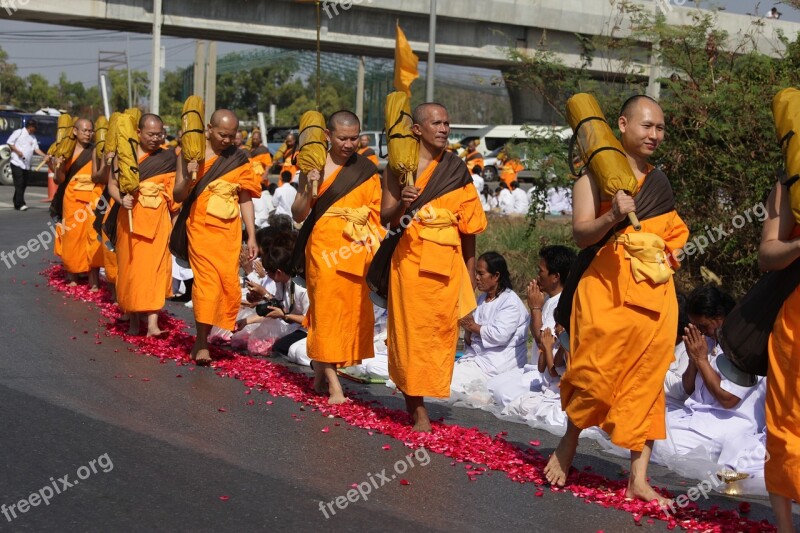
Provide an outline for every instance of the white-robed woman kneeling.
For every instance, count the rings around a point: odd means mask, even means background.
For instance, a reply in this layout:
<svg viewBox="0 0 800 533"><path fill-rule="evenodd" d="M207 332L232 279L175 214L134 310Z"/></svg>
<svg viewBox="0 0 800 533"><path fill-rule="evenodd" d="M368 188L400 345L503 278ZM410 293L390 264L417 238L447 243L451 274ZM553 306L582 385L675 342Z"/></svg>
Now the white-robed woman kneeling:
<svg viewBox="0 0 800 533"><path fill-rule="evenodd" d="M465 343L465 354L455 364L451 386L451 402L458 402L477 407L492 403L492 397L485 386L490 378L513 369L524 367L527 362L527 331L530 315L522 301L513 290L506 262L502 255L495 252L486 252L479 257L476 266L477 287L482 293L478 299L478 306L474 312L461 320L460 324L466 332Z"/></svg>

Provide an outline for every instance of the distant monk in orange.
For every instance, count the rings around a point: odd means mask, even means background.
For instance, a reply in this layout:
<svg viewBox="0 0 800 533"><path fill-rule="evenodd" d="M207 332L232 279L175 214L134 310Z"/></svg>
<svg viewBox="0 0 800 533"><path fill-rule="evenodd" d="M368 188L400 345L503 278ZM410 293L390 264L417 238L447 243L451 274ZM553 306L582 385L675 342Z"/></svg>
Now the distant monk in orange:
<svg viewBox="0 0 800 533"><path fill-rule="evenodd" d="M115 217L117 227L115 248L117 256L117 300L121 309L130 316L129 334L138 335L140 331L140 320L146 317L147 337L161 334L157 321L159 312L163 307L167 296L171 295L172 262L168 247L169 238L172 228L170 214L174 207L172 198L177 162L174 151L161 148L161 133L163 126L161 118L154 114L146 113L140 119L137 131L140 143L136 154L139 167L139 189L133 194L120 195L117 179L111 179L109 189L116 206L109 215L109 224ZM126 210L130 210L133 221L133 231L130 226Z"/></svg>
<svg viewBox="0 0 800 533"><path fill-rule="evenodd" d="M462 156L471 174L475 165L480 165L482 169L484 166L484 160L483 155L479 152L477 150L478 141L474 140L470 140L465 151Z"/></svg>
<svg viewBox="0 0 800 533"><path fill-rule="evenodd" d="M368 135L362 135L359 140L358 154L363 156L367 158L377 167L378 163L378 157L370 146L371 142L371 137Z"/></svg>
<svg viewBox="0 0 800 533"><path fill-rule="evenodd" d="M340 404L346 401L335 369L359 364L362 359L374 357L373 340L374 313L365 279L366 272L379 241L381 184L377 168L366 158L356 153L360 129L359 118L349 111L343 110L330 115L326 132L330 145L323 174L315 170L306 175L301 172L298 193L292 206L292 214L295 221L305 221L296 244L293 258L298 269L304 268L310 304L304 325L308 328L307 349L315 371L315 388L319 394L328 393L328 404ZM321 180L317 198L313 199L311 183Z"/></svg>
<svg viewBox="0 0 800 533"><path fill-rule="evenodd" d="M641 95L629 99L622 107L618 121L622 144L630 166L639 183L636 201L622 191L611 197L604 197L593 176L585 175L575 181L573 196L573 234L582 254L597 251L577 283L573 299L562 297L559 310L564 302L572 305L570 324L571 354L568 368L561 381L562 405L568 417L567 430L545 468L546 478L551 484L561 486L565 484L582 429L597 425L608 433L612 442L631 451L631 465L626 497L647 501L658 500L661 505L669 503L652 489L647 480L647 470L654 439L666 438L663 381L673 357L675 333L678 322L678 306L672 270L680 265L673 258L688 240L688 229L675 210L673 192L665 174L648 163L648 159L663 140L665 124L663 112L654 99ZM638 233L627 222L627 214L636 210L643 228Z"/></svg>
<svg viewBox="0 0 800 533"><path fill-rule="evenodd" d="M766 446L769 460L764 465L766 486L769 493L779 533L793 533L792 500L800 501L800 412L797 407L800 403L800 366L798 362L800 351L800 287L796 287L784 302L774 323L768 346L769 358L767 381L766 415L767 433ZM778 183L767 200L768 217L764 223L759 254L759 265L762 270L773 271L785 269L800 257L800 228L793 217L788 188Z"/></svg>
<svg viewBox="0 0 800 533"><path fill-rule="evenodd" d="M54 162L57 168L54 179L59 188L53 198L52 213L63 221L66 231L60 236L61 244L61 257L71 285L76 285L78 274L88 273L88 283L92 291L97 291L99 287L99 268L103 266L103 255L97 235L93 227L95 209L101 196L107 180L107 165L96 156L92 140L94 132L93 124L88 119L79 119L74 123L73 134L77 137L75 149L69 162L57 158Z"/></svg>
<svg viewBox="0 0 800 533"><path fill-rule="evenodd" d="M263 183L268 184L268 171L272 163L272 156L267 147L263 145L261 131L256 129L250 135L252 149L248 153L255 174L260 178Z"/></svg>
<svg viewBox="0 0 800 533"><path fill-rule="evenodd" d="M206 129L206 143L205 158L197 167L197 182L192 184L191 173L195 166L182 158L178 166L174 191L174 201L183 203L171 240L176 241L176 234L185 231L188 238L188 257L194 276L192 299L197 331L196 340L190 356L199 365L208 365L211 361L207 340L212 324L226 330L233 330L241 299L238 273L242 239L242 220L247 232L247 256L250 261L257 255L252 197L260 197L261 191L260 179L254 174L246 153L235 146L234 142L238 129L238 119L232 111L220 108L214 112Z"/></svg>
<svg viewBox="0 0 800 533"><path fill-rule="evenodd" d="M382 197L381 220L395 228L406 228L399 238L391 258L388 298L388 343L390 377L405 396L407 409L413 420L415 431L431 431L431 425L424 402L424 396L449 398L458 334L458 321L475 309L474 283L476 235L486 229L487 221L469 171L458 156L446 150L450 130L447 110L439 103L423 103L414 110L412 131L419 139L419 162L415 184L403 187L399 178L388 167ZM410 222L415 211L418 217ZM388 238L380 246L387 246Z"/></svg>
<svg viewBox="0 0 800 533"><path fill-rule="evenodd" d="M520 171L525 170L519 159L515 158L507 158L503 163L500 174L500 180L504 182L510 189L512 182L517 181L517 176Z"/></svg>
<svg viewBox="0 0 800 533"><path fill-rule="evenodd" d="M279 165L279 175L286 171L291 172L292 177L292 181L296 181L294 177L298 169L294 163L294 159L296 155L297 145L296 146L297 139L295 134L291 133L286 136L285 140L286 148L281 157L275 160Z"/></svg>

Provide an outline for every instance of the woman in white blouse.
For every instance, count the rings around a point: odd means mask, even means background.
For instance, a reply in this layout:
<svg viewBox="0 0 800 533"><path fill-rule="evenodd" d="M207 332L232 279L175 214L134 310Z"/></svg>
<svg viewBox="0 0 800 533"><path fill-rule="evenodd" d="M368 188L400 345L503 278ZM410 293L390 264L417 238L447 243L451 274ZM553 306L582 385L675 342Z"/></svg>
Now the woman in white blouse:
<svg viewBox="0 0 800 533"><path fill-rule="evenodd" d="M465 331L465 354L456 363L451 384L451 401L459 400L472 405L491 403L491 397L486 388L486 383L491 377L525 365L527 361L527 328L529 321L529 314L523 302L513 290L506 262L502 255L495 252L486 252L479 257L476 266L477 289L482 292L478 299L478 305L475 311L460 321L460 325Z"/></svg>

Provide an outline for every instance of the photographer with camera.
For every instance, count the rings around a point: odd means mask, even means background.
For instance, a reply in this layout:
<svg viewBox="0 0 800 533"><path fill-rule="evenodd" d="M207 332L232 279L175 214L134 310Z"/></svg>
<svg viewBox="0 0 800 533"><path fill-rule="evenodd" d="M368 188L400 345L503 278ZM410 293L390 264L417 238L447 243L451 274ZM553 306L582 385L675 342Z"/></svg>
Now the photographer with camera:
<svg viewBox="0 0 800 533"><path fill-rule="evenodd" d="M272 353L287 356L290 346L307 337L307 330L302 325L309 306L309 302L306 290L291 281L291 263L293 243L282 243L274 242L273 246L263 252L262 263L268 277L275 282L277 290L274 298L270 298L256 306L256 314L240 320L236 324L237 331L251 324L264 323L266 319L280 320L286 325L290 332L277 339L272 347Z"/></svg>

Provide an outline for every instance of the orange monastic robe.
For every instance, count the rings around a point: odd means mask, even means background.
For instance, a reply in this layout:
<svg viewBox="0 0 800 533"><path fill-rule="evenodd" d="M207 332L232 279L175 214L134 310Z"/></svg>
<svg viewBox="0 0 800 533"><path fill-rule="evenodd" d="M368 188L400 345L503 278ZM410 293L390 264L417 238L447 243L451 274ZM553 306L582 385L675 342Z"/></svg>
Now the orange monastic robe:
<svg viewBox="0 0 800 533"><path fill-rule="evenodd" d="M92 268L98 268L103 265L100 244L92 227L94 220L94 210L104 188L104 184L96 184L92 182L92 161L90 160L74 175L65 189L63 203L63 222L66 230L61 237L61 248L60 253L65 269L72 274L87 272ZM79 154L76 150L71 160L70 165L76 160ZM70 170L68 165L64 171Z"/></svg>
<svg viewBox="0 0 800 533"><path fill-rule="evenodd" d="M366 147L358 149L358 154L362 155L368 158L371 162L377 166L379 163L378 158L374 151L371 147Z"/></svg>
<svg viewBox="0 0 800 533"><path fill-rule="evenodd" d="M219 189L225 187L224 183L233 184L238 191L247 191L255 198L260 197L261 191L260 177L255 176L247 159L245 163L213 181L199 196L193 204L187 222L187 232L189 247L189 260L194 276L192 295L194 315L197 322L214 325L226 330L233 330L241 299L241 291L239 281L239 256L242 244L242 223L238 208L234 217L222 219L207 212L210 198L215 195L214 203L238 202L236 191L230 197L222 191L214 194L215 183L220 182ZM210 170L217 158L206 160L198 172L197 181L201 180L204 174Z"/></svg>
<svg viewBox="0 0 800 533"><path fill-rule="evenodd" d="M775 321L769 343L769 360L767 382L766 413L767 435L766 445L769 459L764 465L766 486L769 491L800 502L800 287L797 287L784 303ZM796 226L791 235L792 240L800 236L800 227Z"/></svg>
<svg viewBox="0 0 800 533"><path fill-rule="evenodd" d="M296 181L294 177L298 170L298 167L294 164L293 159L297 153L296 149L293 149L284 153L280 171L282 173L285 171L289 171L292 175L292 181Z"/></svg>
<svg viewBox="0 0 800 533"><path fill-rule="evenodd" d="M421 222L415 221L408 226L392 256L388 301L388 345L390 377L403 393L412 396L449 397L458 335L459 305L462 283L467 274L460 244L447 246L422 238L420 233L427 229ZM470 184L443 195L421 209L419 213L424 217L431 209L448 211L455 216L457 233L465 235L475 235L485 230L487 221L474 185ZM424 190L438 162L434 160L417 179L415 186Z"/></svg>
<svg viewBox="0 0 800 533"><path fill-rule="evenodd" d="M665 414L664 377L674 357L674 343L678 320L678 305L672 276L664 283L656 284L647 279L635 282L625 247L611 239L599 251L579 282L575 294L571 319L571 352L568 368L561 381L562 406L572 422L581 429L598 425L609 434L613 443L630 450L641 451L646 440L666 438ZM641 221L641 233L654 233L664 240L667 254L684 247L690 232L675 210L665 214ZM602 202L601 214L611 208L610 202ZM629 225L623 233L638 233Z"/></svg>
<svg viewBox="0 0 800 533"><path fill-rule="evenodd" d="M248 155L252 164L254 173L260 178L262 177L267 170L271 167L273 160L269 150L263 145L257 148L250 150Z"/></svg>
<svg viewBox="0 0 800 533"><path fill-rule="evenodd" d="M373 357L374 315L365 276L381 237L380 220L381 182L377 174L336 202L315 224L306 247L306 279L310 303L305 322L308 332L307 348L309 357L316 361L348 366L359 364L362 359ZM341 215L332 217L332 210L355 209L366 208L366 224L351 223ZM322 182L318 191L320 196L329 188L339 174L340 167ZM355 241L344 232L349 229L353 232L365 232L365 241Z"/></svg>
<svg viewBox="0 0 800 533"><path fill-rule="evenodd" d="M484 166L484 160L482 154L476 151L466 154L465 158L465 162L471 174L473 169L476 165L480 165L482 169Z"/></svg>
<svg viewBox="0 0 800 533"><path fill-rule="evenodd" d="M139 189L135 194L131 217L133 221L133 233L131 230L127 210L121 207L117 221L117 237L116 250L118 270L116 285L118 302L123 312L154 312L163 308L166 297L171 295L172 265L168 244L172 227L169 213L173 207L173 191L175 179L175 171L152 176L141 176ZM140 166L151 154L146 154L139 161Z"/></svg>
<svg viewBox="0 0 800 533"><path fill-rule="evenodd" d="M519 160L516 159L506 160L501 170L500 179L510 188L511 182L515 181L519 172L524 169L524 167Z"/></svg>

